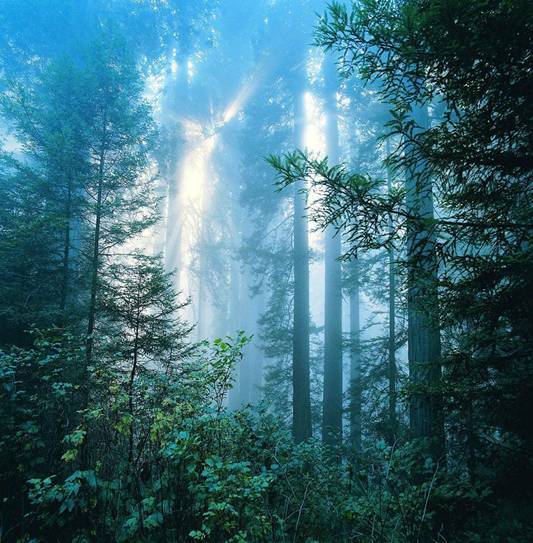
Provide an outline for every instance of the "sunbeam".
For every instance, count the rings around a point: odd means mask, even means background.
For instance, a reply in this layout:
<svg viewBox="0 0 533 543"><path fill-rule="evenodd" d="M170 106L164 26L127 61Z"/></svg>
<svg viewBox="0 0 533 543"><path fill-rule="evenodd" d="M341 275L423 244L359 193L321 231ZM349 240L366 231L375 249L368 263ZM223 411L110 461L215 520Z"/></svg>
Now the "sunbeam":
<svg viewBox="0 0 533 543"><path fill-rule="evenodd" d="M395 541L533 541L533 424L533 324L529 291L533 293L533 156L532 43L533 0L352 0L0 0L0 542L73 541L181 542L186 541Z"/></svg>
<svg viewBox="0 0 533 543"><path fill-rule="evenodd" d="M242 85L234 100L230 102L223 114L222 120L224 125L231 121L244 107L249 100L258 85L257 78L253 78Z"/></svg>

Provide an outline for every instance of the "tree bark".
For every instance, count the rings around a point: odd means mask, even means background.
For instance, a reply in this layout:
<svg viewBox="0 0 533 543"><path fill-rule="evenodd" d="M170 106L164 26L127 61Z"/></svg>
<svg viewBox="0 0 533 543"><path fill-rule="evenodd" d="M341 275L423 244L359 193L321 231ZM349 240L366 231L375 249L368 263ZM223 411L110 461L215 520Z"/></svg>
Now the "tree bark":
<svg viewBox="0 0 533 543"><path fill-rule="evenodd" d="M302 191L305 187L304 180L296 184L294 192L294 245L293 254L294 276L293 350L293 436L296 442L304 441L312 436L310 390L310 382L309 309L309 255L308 222L306 211L306 198ZM303 142L303 131L305 119L305 112L303 100L303 88L297 85L294 94L294 118L295 142L299 147Z"/></svg>
<svg viewBox="0 0 533 543"><path fill-rule="evenodd" d="M413 438L425 438L429 440L430 446L429 452L436 461L444 454L444 431L442 405L439 388L441 377L441 349L438 316L437 267L435 249L435 236L430 223L434 216L432 189L431 179L423 165L418 161L409 170L406 183L406 202L410 214L423 220L411 220L408 225L407 240L408 280L408 353L410 382L413 388L410 404L410 430ZM429 125L427 108L417 108L414 115L416 123L423 129Z"/></svg>
<svg viewBox="0 0 533 543"><path fill-rule="evenodd" d="M329 445L340 445L342 440L342 410L343 388L342 363L342 291L341 264L338 259L341 252L341 243L340 234L335 235L335 227L327 227L326 232L325 273L325 309L324 316L325 320L324 337L324 383L323 406L323 443Z"/></svg>
<svg viewBox="0 0 533 543"><path fill-rule="evenodd" d="M66 312L69 287L70 265L70 250L71 242L70 238L71 232L72 210L72 193L71 182L68 180L67 187L67 196L65 204L65 218L64 241L63 252L62 275L62 280L60 298L60 302L61 324L64 325L67 320L67 310Z"/></svg>
<svg viewBox="0 0 533 543"><path fill-rule="evenodd" d="M396 388L397 376L396 353L396 318L395 320L396 294L395 259L394 249L391 245L388 250L389 295L389 325L388 348L388 410L390 441L392 443L396 437L397 429L397 395ZM387 185L388 193L391 194L392 184L391 173L387 171ZM392 218L389 218L389 231L393 230ZM387 141L387 155L390 155L390 143Z"/></svg>
<svg viewBox="0 0 533 543"><path fill-rule="evenodd" d="M239 262L233 257L230 266L230 286L229 309L229 317L230 329L226 332L233 336L238 330L242 326L239 317L241 302L241 272ZM228 394L228 405L231 410L235 410L239 408L240 404L240 392L241 382L240 373L243 360L240 360L232 370L233 381L233 385Z"/></svg>
<svg viewBox="0 0 533 543"><path fill-rule="evenodd" d="M359 261L355 259L350 263L352 283L350 286L350 296L349 300L350 312L350 339L351 343L350 354L350 439L353 449L357 451L361 451L361 400L362 395L361 372L360 318L360 292Z"/></svg>
<svg viewBox="0 0 533 543"><path fill-rule="evenodd" d="M95 227L93 241L93 253L91 261L91 277L90 298L88 316L86 348L86 359L82 374L82 380L81 385L83 392L83 408L87 408L89 395L88 368L92 361L92 357L94 342L95 321L96 313L96 304L98 285L100 253L100 236L102 213L102 207L104 176L104 165L105 159L104 155L105 141L102 145L102 151L100 156L95 214Z"/></svg>
<svg viewBox="0 0 533 543"><path fill-rule="evenodd" d="M325 445L337 446L342 443L343 380L342 361L342 274L340 258L341 254L341 235L336 230L335 225L329 225L325 233L325 264L324 361L323 427L323 441ZM332 59L327 57L325 61L325 81L326 139L328 154L331 163L338 163L340 159L339 137L337 120L338 116L337 105L338 76Z"/></svg>

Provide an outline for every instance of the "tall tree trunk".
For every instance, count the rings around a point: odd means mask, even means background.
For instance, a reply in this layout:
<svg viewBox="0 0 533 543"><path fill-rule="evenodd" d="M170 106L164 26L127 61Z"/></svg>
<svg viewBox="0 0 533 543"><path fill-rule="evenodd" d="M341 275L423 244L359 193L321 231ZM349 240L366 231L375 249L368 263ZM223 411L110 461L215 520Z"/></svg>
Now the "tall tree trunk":
<svg viewBox="0 0 533 543"><path fill-rule="evenodd" d="M361 328L360 315L361 311L360 288L360 261L356 257L348 264L348 275L350 279L349 290L349 312L350 362L349 409L350 431L350 443L353 451L360 451L362 447L362 425L361 421L362 411L362 378L361 361L362 357L361 344ZM350 105L351 128L350 149L350 158L353 170L358 171L361 155L360 144L356 137L357 129L357 110L358 102L353 96Z"/></svg>
<svg viewBox="0 0 533 543"><path fill-rule="evenodd" d="M241 405L246 405L252 403L253 394L254 378L253 374L254 366L253 354L249 344L246 348L244 355L240 362L239 373L239 397ZM240 327L249 332L252 332L251 325L252 327L251 318L252 300L247 296L245 287L246 281L246 275L241 276L240 307Z"/></svg>
<svg viewBox="0 0 533 543"><path fill-rule="evenodd" d="M202 251L201 249L199 257L198 284L197 299L197 340L200 341L206 339L207 333L206 334L207 308L206 299L207 289L205 283L206 280L205 275L204 259L202 255Z"/></svg>
<svg viewBox="0 0 533 543"><path fill-rule="evenodd" d="M65 204L65 220L62 265L62 278L60 298L60 302L61 324L64 325L67 320L67 303L69 287L70 265L71 267L70 257L71 237L72 219L72 189L71 182L68 180L67 189L67 196Z"/></svg>
<svg viewBox="0 0 533 543"><path fill-rule="evenodd" d="M293 251L294 279L293 349L293 374L292 378L293 396L293 437L298 443L312 436L310 390L310 366L309 323L310 308L309 303L309 254L308 223L306 211L306 198L302 191L305 187L303 180L296 184L294 192L294 247ZM305 120L305 113L303 91L303 86L296 85L293 98L294 102L294 117L295 143L300 147L303 143L303 132ZM303 79L304 75L299 76Z"/></svg>
<svg viewBox="0 0 533 543"><path fill-rule="evenodd" d="M350 276L351 280L349 300L350 314L350 390L350 441L354 450L361 451L361 399L362 395L361 372L360 320L360 292L359 261L355 258L350 264Z"/></svg>
<svg viewBox="0 0 533 543"><path fill-rule="evenodd" d="M140 315L140 309L137 310L135 325L135 335L133 353L133 362L129 378L128 387L128 409L130 418L129 439L128 464L131 470L133 462L134 440L134 433L135 429L134 424L134 407L133 409L134 402L133 398L134 388L134 384L136 376L138 363L139 345Z"/></svg>
<svg viewBox="0 0 533 543"><path fill-rule="evenodd" d="M242 325L239 318L241 306L241 273L239 262L233 257L230 264L230 287L229 310L229 317L230 329L226 332L233 336ZM233 385L228 394L228 400L229 408L233 410L238 409L240 402L240 367L242 364L242 360L232 369Z"/></svg>
<svg viewBox="0 0 533 543"><path fill-rule="evenodd" d="M86 359L82 374L81 386L83 391L83 408L87 408L89 396L88 369L92 361L96 315L96 305L99 275L101 226L104 176L104 154L102 150L99 167L96 204L95 213L95 227L93 239L93 255L90 263L91 277L87 332L86 349Z"/></svg>
<svg viewBox="0 0 533 543"><path fill-rule="evenodd" d="M341 254L341 234L337 233L334 225L329 225L325 233L325 297L324 360L323 430L323 442L328 445L340 445L342 441L342 407L343 394L342 341L342 274L340 258ZM328 57L325 61L325 84L326 138L330 163L338 163L340 159L338 124L337 98L338 78L333 60Z"/></svg>
<svg viewBox="0 0 533 543"><path fill-rule="evenodd" d="M406 202L409 213L420 220L410 220L408 226L407 252L408 266L408 353L410 381L414 389L410 400L410 426L412 437L430 439L430 452L436 460L444 454L444 432L441 396L438 389L441 381L441 349L438 316L437 267L435 249L435 238L431 224L434 214L431 178L421 164L417 163L410 168L406 183ZM415 110L415 121L422 129L430 124L426 107Z"/></svg>
<svg viewBox="0 0 533 543"><path fill-rule="evenodd" d="M85 360L80 373L81 403L81 411L86 410L89 404L90 391L89 376L89 368L92 363L93 355L95 325L96 319L96 305L98 286L100 267L100 252L101 230L103 196L105 159L106 135L104 128L104 132L99 160L97 190L95 214L95 227L93 239L93 252L90 264L91 281L90 284L90 296L88 314L86 345L86 353ZM89 448L88 445L88 435L86 435L81 447L80 456L81 465L82 469L87 469ZM106 124L106 120L104 120L104 127Z"/></svg>
<svg viewBox="0 0 533 543"><path fill-rule="evenodd" d="M323 442L328 445L340 445L342 441L342 411L343 389L342 362L342 287L341 264L338 259L341 253L341 243L340 234L336 235L334 227L327 227L326 232L325 263L325 307L324 316L325 320L324 337L324 383L323 406Z"/></svg>
<svg viewBox="0 0 533 543"><path fill-rule="evenodd" d="M248 361L252 364L252 372L251 395L250 400L252 404L256 404L260 402L262 398L263 374L263 352L258 346L258 341L257 339L248 346L247 357ZM264 291L251 299L249 299L250 311L249 330L254 336L254 338L258 338L259 332L259 328L258 321L264 309ZM252 283L252 279L249 275L249 282Z"/></svg>
<svg viewBox="0 0 533 543"><path fill-rule="evenodd" d="M397 431L397 415L396 411L397 397L396 387L397 377L396 352L396 316L395 312L396 304L396 288L395 265L395 258L394 249L391 244L388 250L389 298L389 324L388 347L388 414L389 422L390 442L394 441ZM387 172L387 184L388 192L390 195L392 188L392 180L390 172ZM389 220L389 231L393 231L392 216ZM387 155L390 155L390 144L387 140Z"/></svg>
<svg viewBox="0 0 533 543"><path fill-rule="evenodd" d="M259 388L262 384L262 354L255 340L245 348L244 355L240 363L239 383L241 403L256 404L260 398L259 394L260 392ZM253 278L250 271L246 271L241 277L241 287L240 310L241 317L240 326L244 331L257 337L258 331L258 326L257 322L261 312L261 306L262 296L255 298L249 297L250 286L253 282Z"/></svg>

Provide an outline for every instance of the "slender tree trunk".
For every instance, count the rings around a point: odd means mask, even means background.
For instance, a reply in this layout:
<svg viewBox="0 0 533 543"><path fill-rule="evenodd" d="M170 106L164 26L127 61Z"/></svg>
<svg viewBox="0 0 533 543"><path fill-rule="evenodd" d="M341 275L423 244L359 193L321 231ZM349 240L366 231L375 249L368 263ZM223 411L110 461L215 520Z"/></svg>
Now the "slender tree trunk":
<svg viewBox="0 0 533 543"><path fill-rule="evenodd" d="M137 311L136 319L135 332L133 355L133 362L128 385L128 406L129 414L131 418L129 432L129 442L128 465L132 467L133 460L134 438L134 421L133 398L133 391L135 378L137 370L138 362L139 338L140 316L140 311Z"/></svg>
<svg viewBox="0 0 533 543"><path fill-rule="evenodd" d="M263 374L263 355L262 351L258 346L258 340L259 328L258 321L263 310L264 306L264 292L249 300L250 308L249 330L254 336L255 340L249 345L247 358L252 367L251 400L252 404L256 404L260 402L262 398Z"/></svg>
<svg viewBox="0 0 533 543"><path fill-rule="evenodd" d="M348 265L350 279L349 292L349 309L350 317L349 321L350 343L350 380L349 395L350 403L349 407L350 421L350 442L353 450L360 451L362 447L362 378L361 361L362 357L361 342L361 327L360 316L361 310L360 287L360 261L355 257ZM353 170L358 171L361 152L356 136L357 102L353 97L350 105L351 125L352 133L350 147L350 156Z"/></svg>
<svg viewBox="0 0 533 543"><path fill-rule="evenodd" d="M261 373L262 369L261 365L261 351L257 348L255 340L247 346L241 363L240 380L240 391L241 403L247 403L252 404L257 403L259 390L258 388L261 384L262 378ZM252 277L250 272L246 272L241 277L241 295L240 299L241 313L241 328L245 330L248 334L257 334L257 322L259 314L258 309L258 299L252 299L249 295L249 287L252 282Z"/></svg>
<svg viewBox="0 0 533 543"><path fill-rule="evenodd" d="M93 241L93 254L90 263L90 271L91 275L86 344L86 354L85 361L81 369L80 382L81 391L82 411L87 409L89 402L90 389L89 380L89 368L92 362L93 354L95 325L96 317L96 305L99 273L101 226L103 196L105 153L105 143L106 138L104 133L99 161L97 193L95 213L95 227ZM82 468L86 470L88 463L88 435L86 435L81 448L80 455Z"/></svg>
<svg viewBox="0 0 533 543"><path fill-rule="evenodd" d="M179 276L181 264L181 243L182 231L180 219L180 205L179 178L180 174L179 169L180 163L177 161L172 169L168 179L167 205L164 261L165 263L165 270L168 272L175 272L175 288L179 292L180 286Z"/></svg>
<svg viewBox="0 0 533 543"><path fill-rule="evenodd" d="M435 251L435 237L430 223L434 216L431 178L419 163L409 170L406 185L406 200L408 209L411 214L422 219L409 221L408 230L407 256L408 262L408 355L410 380L414 389L411 397L410 408L410 423L411 433L414 438L427 438L430 442L430 452L436 460L444 455L444 433L442 403L439 388L441 377L440 359L441 355L440 334L438 319L437 265ZM420 127L427 127L429 123L427 108L415 110L415 120Z"/></svg>
<svg viewBox="0 0 533 543"><path fill-rule="evenodd" d="M72 206L72 193L71 184L69 180L67 188L67 197L65 205L65 223L63 253L62 274L62 280L60 298L60 304L61 322L63 326L66 322L67 318L67 303L69 286L70 264L70 249L71 243L70 236L71 232Z"/></svg>
<svg viewBox="0 0 533 543"><path fill-rule="evenodd" d="M233 337L242 325L239 318L241 309L241 273L239 262L233 257L230 264L230 288L229 311L229 317L230 329L226 332ZM241 380L240 376L242 363L241 359L232 371L234 382L233 388L229 391L228 400L230 409L236 409L240 406L241 386Z"/></svg>
<svg viewBox="0 0 533 543"><path fill-rule="evenodd" d="M396 353L396 316L395 312L396 308L396 288L395 265L395 258L394 249L391 245L388 250L389 295L389 324L388 347L388 411L389 421L390 441L393 442L397 432L397 395L396 388L397 376ZM388 193L391 194L392 182L390 172L387 172L387 183ZM389 232L393 230L392 218L389 218ZM390 155L390 143L387 141L387 155Z"/></svg>
<svg viewBox="0 0 533 543"><path fill-rule="evenodd" d="M206 339L206 320L207 316L206 305L206 293L204 271L203 258L200 253L199 261L198 282L197 307L198 308L197 315L197 340L200 341Z"/></svg>
<svg viewBox="0 0 533 543"><path fill-rule="evenodd" d="M250 345L248 345L241 361L240 360L239 375L239 400L241 405L246 405L252 403L253 394L254 378L253 373L254 369L253 360L253 353ZM243 290L241 287L241 300L240 298L242 324L244 325L244 329L250 331L250 320L251 300L243 294Z"/></svg>
<svg viewBox="0 0 533 543"><path fill-rule="evenodd" d="M361 357L360 332L360 290L359 261L355 258L350 264L350 274L352 281L350 288L349 307L350 305L350 340L351 344L350 353L350 439L353 449L357 451L361 451L361 414L362 410Z"/></svg>
<svg viewBox="0 0 533 543"><path fill-rule="evenodd" d="M342 441L343 383L342 352L342 272L340 259L341 253L341 236L333 225L329 225L325 233L325 297L324 360L323 430L323 442L328 445L340 445ZM337 120L338 116L336 95L338 87L338 77L332 59L328 57L325 62L325 83L326 137L329 158L331 163L338 163L340 159L339 137Z"/></svg>
<svg viewBox="0 0 533 543"><path fill-rule="evenodd" d="M294 281L293 347L293 437L298 443L312 436L310 390L310 371L309 318L310 313L309 298L309 255L308 222L306 210L306 197L302 192L305 187L304 181L300 181L295 185L294 196L294 247L293 251ZM303 100L303 87L297 85L294 94L294 118L295 138L297 146L303 145L303 131L305 119L305 112Z"/></svg>
<svg viewBox="0 0 533 543"><path fill-rule="evenodd" d="M86 361L83 370L82 381L81 386L84 391L83 398L83 408L87 407L89 394L88 369L92 361L93 348L94 344L95 319L96 315L96 303L98 286L100 249L101 226L102 212L104 159L103 152L100 159L98 178L97 195L95 214L95 226L93 242L93 253L91 261L91 280L87 330L86 351Z"/></svg>
<svg viewBox="0 0 533 543"><path fill-rule="evenodd" d="M343 396L342 361L342 287L341 264L338 259L341 253L341 243L340 234L336 235L334 227L327 227L326 232L325 265L325 310L324 347L324 384L323 407L323 442L328 445L340 445L342 440L342 404Z"/></svg>

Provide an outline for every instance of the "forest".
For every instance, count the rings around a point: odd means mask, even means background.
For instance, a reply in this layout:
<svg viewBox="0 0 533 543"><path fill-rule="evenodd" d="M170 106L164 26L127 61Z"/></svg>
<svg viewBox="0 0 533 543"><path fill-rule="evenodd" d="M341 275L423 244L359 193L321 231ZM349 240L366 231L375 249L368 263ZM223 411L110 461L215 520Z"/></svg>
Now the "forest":
<svg viewBox="0 0 533 543"><path fill-rule="evenodd" d="M533 539L533 1L525 0L0 0L0 543L181 542L242 543L527 543Z"/></svg>

